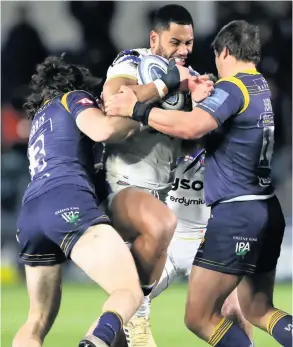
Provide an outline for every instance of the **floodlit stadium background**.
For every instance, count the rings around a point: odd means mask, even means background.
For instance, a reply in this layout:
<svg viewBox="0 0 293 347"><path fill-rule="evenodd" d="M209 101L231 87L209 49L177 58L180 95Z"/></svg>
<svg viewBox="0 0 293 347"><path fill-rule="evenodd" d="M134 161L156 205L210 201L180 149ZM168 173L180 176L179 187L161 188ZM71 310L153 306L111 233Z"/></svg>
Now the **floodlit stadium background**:
<svg viewBox="0 0 293 347"><path fill-rule="evenodd" d="M1 2L2 61L1 68L2 79L1 104L2 129L1 136L2 181L1 190L1 238L2 330L1 339L3 347L10 347L12 338L20 324L25 321L28 308L28 302L22 268L17 261L17 245L15 237L15 223L23 192L29 180L26 152L26 143L30 126L22 109L24 97L27 93L27 86L36 66L49 54L60 54L67 51L67 57L73 62L86 64L98 76L105 77L107 68L121 49L147 47L149 32L153 11L158 7L169 2L94 2L58 1L20 2ZM193 14L195 28L195 41L192 66L200 72L215 72L214 59L210 44L218 29L230 21L236 19L244 19L260 25L262 44L262 59L259 69L267 78L272 89L274 109L276 116L276 153L274 161L274 177L287 222L287 227L277 274L277 284L275 292L276 303L282 308L292 312L292 175L291 168L292 148L292 2L208 2L179 2ZM99 314L104 294L72 265L66 265L64 273L65 281L62 306L55 325L44 346L53 347L57 345L76 346L79 339L94 319ZM155 336L160 347L176 345L182 347L192 345L205 346L186 330L183 324L183 316L187 282L182 280L155 301L153 306L152 323ZM256 346L275 347L276 343L261 332L255 331Z"/></svg>

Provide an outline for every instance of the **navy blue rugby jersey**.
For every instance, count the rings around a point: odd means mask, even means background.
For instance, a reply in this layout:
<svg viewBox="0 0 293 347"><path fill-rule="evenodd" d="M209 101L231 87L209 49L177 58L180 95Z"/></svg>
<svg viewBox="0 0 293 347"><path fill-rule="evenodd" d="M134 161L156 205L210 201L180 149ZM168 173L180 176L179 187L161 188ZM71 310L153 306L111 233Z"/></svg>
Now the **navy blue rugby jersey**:
<svg viewBox="0 0 293 347"><path fill-rule="evenodd" d="M73 91L51 100L44 104L37 112L33 120L29 138L28 149L29 168L31 177L31 181L26 190L23 199L23 203L28 201L59 185L66 184L74 184L85 187L94 191L93 179L94 177L94 152L93 150L94 142L88 137L80 131L76 124L76 119L79 113L84 110L90 108L98 108L97 102L93 96L84 91Z"/></svg>
<svg viewBox="0 0 293 347"><path fill-rule="evenodd" d="M207 112L217 120L219 127L208 135L206 141L205 198L207 205L245 196L244 200L264 198L273 194L274 190L271 181L271 170L270 166L273 153L274 141L274 115L271 102L271 93L267 81L256 69L240 72L232 77L220 79L216 84L214 93L197 106Z"/></svg>

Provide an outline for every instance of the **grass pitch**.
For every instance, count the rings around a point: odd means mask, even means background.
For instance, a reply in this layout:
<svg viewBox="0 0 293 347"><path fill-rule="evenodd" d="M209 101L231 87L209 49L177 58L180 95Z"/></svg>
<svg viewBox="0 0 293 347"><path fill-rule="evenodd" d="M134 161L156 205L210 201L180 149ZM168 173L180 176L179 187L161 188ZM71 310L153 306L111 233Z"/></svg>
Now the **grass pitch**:
<svg viewBox="0 0 293 347"><path fill-rule="evenodd" d="M52 329L45 341L44 347L55 347L57 346L76 347L83 336L91 324L99 315L103 302L106 297L104 293L95 285L65 284L63 290L63 297L60 312ZM153 301L153 307L151 319L153 331L158 347L171 347L173 346L188 347L192 346L199 347L209 346L206 343L198 339L185 328L183 321L187 287L186 284L179 284L171 287L165 293ZM26 320L28 309L28 298L25 286L21 284L12 286L2 286L2 299L1 312L2 316L1 337L1 343L2 347L11 347L13 337L20 325ZM292 288L291 284L278 284L275 290L275 305L281 309L292 312ZM256 328L254 333L255 337L254 341L256 346L275 347L279 346L272 338Z"/></svg>

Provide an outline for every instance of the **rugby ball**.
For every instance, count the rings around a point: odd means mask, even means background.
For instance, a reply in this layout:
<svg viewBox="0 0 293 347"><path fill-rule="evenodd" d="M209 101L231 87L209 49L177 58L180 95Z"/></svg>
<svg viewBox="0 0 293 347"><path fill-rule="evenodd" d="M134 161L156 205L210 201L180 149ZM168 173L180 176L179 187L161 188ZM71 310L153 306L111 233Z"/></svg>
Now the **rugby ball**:
<svg viewBox="0 0 293 347"><path fill-rule="evenodd" d="M168 60L159 56L155 55L149 55L141 58L141 59L138 65L138 84L142 85L150 83L156 80L161 78L164 73L167 73L168 65ZM172 110L183 110L185 106L185 94L182 92L176 92L172 94L169 94L163 99L159 102L163 109Z"/></svg>

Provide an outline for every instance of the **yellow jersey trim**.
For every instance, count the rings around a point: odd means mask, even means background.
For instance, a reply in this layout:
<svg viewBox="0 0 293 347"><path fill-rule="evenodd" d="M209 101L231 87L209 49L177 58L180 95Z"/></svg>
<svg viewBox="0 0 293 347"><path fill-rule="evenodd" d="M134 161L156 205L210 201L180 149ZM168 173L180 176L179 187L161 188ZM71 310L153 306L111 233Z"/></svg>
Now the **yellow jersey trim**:
<svg viewBox="0 0 293 347"><path fill-rule="evenodd" d="M67 112L71 113L70 112L67 102L67 98L70 92L69 92L65 94L64 94L61 99L61 103L67 111Z"/></svg>
<svg viewBox="0 0 293 347"><path fill-rule="evenodd" d="M260 74L257 70L256 68L251 68L253 69L249 69L236 73L239 74L237 73L242 73L254 75Z"/></svg>
<svg viewBox="0 0 293 347"><path fill-rule="evenodd" d="M223 78L217 81L216 83L223 82L221 81L226 81L234 84L240 89L243 95L244 99L244 104L242 108L238 113L239 114L244 112L247 108L250 102L250 97L247 89L243 82L239 79L235 77L229 77L227 78Z"/></svg>

